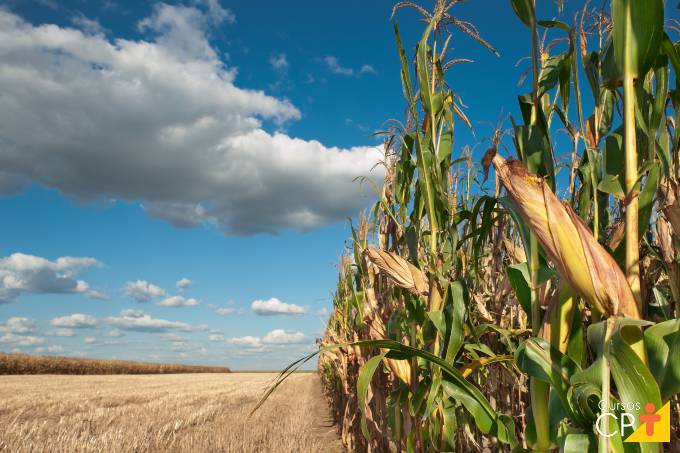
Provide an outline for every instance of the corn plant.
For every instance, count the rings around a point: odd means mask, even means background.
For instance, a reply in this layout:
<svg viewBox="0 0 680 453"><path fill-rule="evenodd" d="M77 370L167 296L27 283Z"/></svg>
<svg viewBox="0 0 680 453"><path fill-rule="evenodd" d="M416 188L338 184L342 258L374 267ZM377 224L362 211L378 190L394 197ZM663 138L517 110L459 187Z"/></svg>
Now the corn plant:
<svg viewBox="0 0 680 453"><path fill-rule="evenodd" d="M403 121L391 120L383 132L385 177L372 210L361 215L340 263L332 313L318 351L289 366L266 393L263 400L293 371L318 353L320 374L346 448L351 451L471 451L658 452L664 447L655 443L625 444L624 440L638 424L645 403L659 407L671 401L677 412L680 375L680 136L675 129L680 119L680 47L670 36L678 31L678 22L664 20L664 1L612 0L607 10L592 9L587 2L572 21L538 19L534 0L509 0L528 33L531 91L519 96L519 118L510 117L509 130L499 121L480 165L467 144L457 151L454 141L455 126L471 127L459 96L447 80L447 73L470 60L450 56L450 42L463 34L495 53L472 24L454 15L455 1L437 1L431 12L412 2L398 2L393 12L408 6L421 12L426 26L411 59L394 24L406 113ZM635 402L633 426L606 438L608 416L598 425L603 408L620 408ZM566 132L572 147L566 161L555 152L558 135ZM676 418L670 448L680 449ZM493 167L493 187L486 181ZM593 102L584 102L586 89Z"/></svg>

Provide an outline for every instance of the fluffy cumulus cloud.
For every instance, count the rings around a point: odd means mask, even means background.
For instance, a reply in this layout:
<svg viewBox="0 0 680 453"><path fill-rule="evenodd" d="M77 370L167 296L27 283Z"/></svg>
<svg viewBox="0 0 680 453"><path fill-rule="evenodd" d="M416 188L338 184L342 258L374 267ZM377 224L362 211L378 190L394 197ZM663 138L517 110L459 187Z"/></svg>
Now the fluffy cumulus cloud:
<svg viewBox="0 0 680 453"><path fill-rule="evenodd" d="M181 322L154 318L151 316L139 310L123 310L119 316L105 318L104 321L110 325L120 330L124 330L142 332L164 332L183 331L187 332L208 330L205 326L197 326Z"/></svg>
<svg viewBox="0 0 680 453"><path fill-rule="evenodd" d="M298 315L305 314L307 310L303 307L293 304L285 303L276 298L271 298L267 300L256 300L252 302L251 307L252 310L255 314L263 316L290 315Z"/></svg>
<svg viewBox="0 0 680 453"><path fill-rule="evenodd" d="M19 335L11 333L7 333L0 336L0 344L5 344L9 345L13 347L23 347L39 345L44 343L44 339L40 337L29 335Z"/></svg>
<svg viewBox="0 0 680 453"><path fill-rule="evenodd" d="M176 288L180 291L182 291L192 284L191 280L185 277L183 277L176 282Z"/></svg>
<svg viewBox="0 0 680 453"><path fill-rule="evenodd" d="M137 280L135 281L131 281L126 283L122 290L123 294L136 300L139 303L148 302L153 299L164 296L166 293L163 289L158 286L143 280Z"/></svg>
<svg viewBox="0 0 680 453"><path fill-rule="evenodd" d="M277 329L272 331L271 331L263 337L262 341L266 344L297 344L304 343L308 338L301 332L287 332L281 329Z"/></svg>
<svg viewBox="0 0 680 453"><path fill-rule="evenodd" d="M232 345L250 348L259 348L271 345L279 345L300 344L305 343L309 340L308 337L301 332L290 332L280 329L276 329L271 331L262 337L250 336L237 337L226 340Z"/></svg>
<svg viewBox="0 0 680 453"><path fill-rule="evenodd" d="M24 317L11 317L4 321L0 321L0 344L5 344L17 348L38 345L44 343L44 339L40 337L32 335L37 330L35 321Z"/></svg>
<svg viewBox="0 0 680 453"><path fill-rule="evenodd" d="M214 225L226 234L245 235L291 229L305 230L338 221L356 212L369 201L353 178L360 176L382 177L380 166L370 173L380 154L373 146L342 149L267 131L302 116L289 101L236 85L236 70L226 66L207 38L216 23L234 21L233 15L214 0L195 2L189 6L158 4L149 17L139 22L140 40L114 39L85 27L80 29L53 25L33 25L7 10L0 9L0 92L4 93L0 108L0 191L17 190L29 182L36 182L82 200L139 200L148 214L182 227Z"/></svg>
<svg viewBox="0 0 680 453"><path fill-rule="evenodd" d="M23 317L12 317L8 319L0 322L0 333L10 333L21 334L32 333L36 331L36 324L33 320Z"/></svg>
<svg viewBox="0 0 680 453"><path fill-rule="evenodd" d="M53 261L41 257L20 253L15 253L0 260L0 303L9 302L16 299L23 293L47 294L70 293L87 293L90 287L85 281L75 279L76 274L86 268L102 266L100 262L93 258L85 257L61 257ZM0 155L4 148L4 144L0 149Z"/></svg>
<svg viewBox="0 0 680 453"><path fill-rule="evenodd" d="M97 320L94 316L78 313L69 315L55 318L50 321L50 324L55 327L71 329L74 328L89 328L97 326Z"/></svg>
<svg viewBox="0 0 680 453"><path fill-rule="evenodd" d="M155 304L159 306L170 307L181 307L194 306L199 305L199 301L193 298L186 298L180 295L174 295L160 301Z"/></svg>

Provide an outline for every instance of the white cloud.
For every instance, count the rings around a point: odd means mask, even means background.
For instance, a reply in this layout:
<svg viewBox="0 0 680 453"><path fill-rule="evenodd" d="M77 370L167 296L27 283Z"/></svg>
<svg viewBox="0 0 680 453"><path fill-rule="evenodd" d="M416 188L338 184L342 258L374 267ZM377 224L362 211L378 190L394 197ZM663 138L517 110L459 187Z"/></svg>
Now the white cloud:
<svg viewBox="0 0 680 453"><path fill-rule="evenodd" d="M0 343L10 344L15 347L21 347L38 345L44 343L44 339L39 337L28 335L18 335L11 333L7 333L7 334L0 336Z"/></svg>
<svg viewBox="0 0 680 453"><path fill-rule="evenodd" d="M223 334L210 334L209 337L209 341L214 342L220 342L225 341L225 338Z"/></svg>
<svg viewBox="0 0 680 453"><path fill-rule="evenodd" d="M32 333L36 331L36 324L33 320L23 317L12 317L0 323L0 333L12 333L19 334Z"/></svg>
<svg viewBox="0 0 680 453"><path fill-rule="evenodd" d="M184 331L188 332L193 331L203 331L208 329L203 326L196 326L182 322L153 318L149 315L139 311L133 310L123 310L119 316L115 317L108 317L104 319L108 324L119 329L124 330L143 332L161 332Z"/></svg>
<svg viewBox="0 0 680 453"><path fill-rule="evenodd" d="M176 282L176 288L180 291L181 291L185 290L188 286L192 284L191 280L185 277L183 277Z"/></svg>
<svg viewBox="0 0 680 453"><path fill-rule="evenodd" d="M249 348L260 348L267 345L300 344L304 343L308 341L308 337L301 332L288 332L281 329L276 329L269 332L263 337L248 336L231 338L227 341L231 344L238 346L243 346Z"/></svg>
<svg viewBox="0 0 680 453"><path fill-rule="evenodd" d="M122 290L123 294L132 298L141 303L149 301L154 298L163 296L167 293L163 289L158 286L143 280L136 280L135 282L131 281L126 283Z"/></svg>
<svg viewBox="0 0 680 453"><path fill-rule="evenodd" d="M80 200L121 200L141 203L148 214L180 226L214 225L226 234L247 235L291 229L306 230L342 220L370 202L353 178L368 175L381 154L375 147L340 148L323 146L319 141L297 139L281 133L266 132L264 128L301 118L300 112L288 101L236 86L236 70L226 66L206 38L213 17L231 17L213 0L195 7L159 4L151 16L139 23L146 40L115 39L53 24L35 26L7 11L0 10L0 92L4 93L0 109L0 188L10 191L33 181L61 191ZM373 176L382 180L383 169L378 166Z"/></svg>
<svg viewBox="0 0 680 453"><path fill-rule="evenodd" d="M231 10L225 8L221 5L219 0L195 0L194 3L198 5L203 4L207 6L209 15L211 19L214 23L218 24L224 21L231 23L236 23L236 18L234 14Z"/></svg>
<svg viewBox="0 0 680 453"><path fill-rule="evenodd" d="M79 313L75 313L67 316L58 317L51 320L50 323L52 326L66 328L86 328L95 327L97 324L97 319L93 316Z"/></svg>
<svg viewBox="0 0 680 453"><path fill-rule="evenodd" d="M353 68L349 67L345 67L341 65L337 57L333 56L325 56L322 60L325 65L330 72L337 75L354 76L359 77L365 74L370 74L377 75L377 72L374 67L368 64L363 64L357 71Z"/></svg>
<svg viewBox="0 0 680 453"><path fill-rule="evenodd" d="M171 307L190 306L194 306L199 305L199 301L193 298L186 298L182 296L178 295L174 295L167 298L156 303L156 305L160 306Z"/></svg>
<svg viewBox="0 0 680 453"><path fill-rule="evenodd" d="M96 342L97 341L95 337L89 336L84 338L84 343L88 344L92 344Z"/></svg>
<svg viewBox="0 0 680 453"><path fill-rule="evenodd" d="M327 67L332 73L342 75L347 75L351 76L354 75L354 71L352 68L346 67L341 66L337 57L333 56L327 56L323 58L323 61Z"/></svg>
<svg viewBox="0 0 680 453"><path fill-rule="evenodd" d="M252 347L260 347L262 344L261 338L252 336L245 336L243 337L238 337L232 338L228 340L229 343L237 346Z"/></svg>
<svg viewBox="0 0 680 453"><path fill-rule="evenodd" d="M94 290L92 290L87 293L87 297L98 300L109 300L109 296L101 292Z"/></svg>
<svg viewBox="0 0 680 453"><path fill-rule="evenodd" d="M124 333L122 332L118 329L113 329L107 333L107 336L115 338L118 338L124 336Z"/></svg>
<svg viewBox="0 0 680 453"><path fill-rule="evenodd" d="M19 253L15 253L7 257L0 259L0 303L13 301L23 293L47 294L70 293L79 293L86 292L89 286L86 282L72 278L81 270L91 267L98 267L102 264L94 258L84 257L61 257L53 261L40 257ZM0 126L0 141L2 138L2 126ZM0 18L2 13L0 9Z"/></svg>
<svg viewBox="0 0 680 453"><path fill-rule="evenodd" d="M289 66L289 61L288 63L287 57L285 53L280 53L270 57L269 62L272 67L277 70L282 71L286 70Z"/></svg>
<svg viewBox="0 0 680 453"><path fill-rule="evenodd" d="M297 344L304 343L308 338L301 332L287 332L281 329L277 329L270 332L262 338L263 343L268 344Z"/></svg>
<svg viewBox="0 0 680 453"><path fill-rule="evenodd" d="M52 336L61 337L72 337L76 334L74 330L70 328L59 328L54 331L48 333L48 335Z"/></svg>
<svg viewBox="0 0 680 453"><path fill-rule="evenodd" d="M71 22L77 27L82 30L86 33L91 35L104 34L107 30L96 20L90 19L85 16L80 12L71 18Z"/></svg>
<svg viewBox="0 0 680 453"><path fill-rule="evenodd" d="M252 302L251 307L252 310L255 314L264 316L287 315L300 315L306 313L306 308L293 304L288 304L283 302L276 298L271 298L267 300L256 300Z"/></svg>
<svg viewBox="0 0 680 453"><path fill-rule="evenodd" d="M367 64L363 64L365 65L362 65L359 71L359 74L370 74L377 75L377 72L373 66Z"/></svg>

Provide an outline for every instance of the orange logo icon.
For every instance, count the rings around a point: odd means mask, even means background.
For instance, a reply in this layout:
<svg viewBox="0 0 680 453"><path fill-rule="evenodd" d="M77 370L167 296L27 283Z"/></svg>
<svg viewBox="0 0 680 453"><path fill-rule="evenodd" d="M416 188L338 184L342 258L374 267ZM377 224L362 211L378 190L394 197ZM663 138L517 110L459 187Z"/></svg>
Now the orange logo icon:
<svg viewBox="0 0 680 453"><path fill-rule="evenodd" d="M654 404L650 402L644 406L645 413L640 414L639 417L641 424L624 442L670 442L670 402L666 403L662 408L657 411Z"/></svg>

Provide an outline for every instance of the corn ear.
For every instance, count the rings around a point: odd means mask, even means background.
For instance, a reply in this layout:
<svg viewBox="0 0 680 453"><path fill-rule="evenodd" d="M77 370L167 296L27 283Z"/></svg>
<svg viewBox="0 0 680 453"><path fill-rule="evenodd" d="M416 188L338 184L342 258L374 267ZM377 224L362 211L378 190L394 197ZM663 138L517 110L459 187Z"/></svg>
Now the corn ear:
<svg viewBox="0 0 680 453"><path fill-rule="evenodd" d="M405 289L414 294L420 296L425 296L429 295L429 287L425 274L419 269L398 255L393 253L377 249L373 247L368 247L363 253L365 258L374 264L398 286Z"/></svg>
<svg viewBox="0 0 680 453"><path fill-rule="evenodd" d="M562 204L542 179L528 172L521 162L513 160L506 160L497 154L492 160L498 175L511 198L515 201L522 217L533 232L562 277L567 280L570 286L598 311L609 316L622 316L639 319L640 315L632 292L623 273L614 259L595 239L589 229L569 205Z"/></svg>

